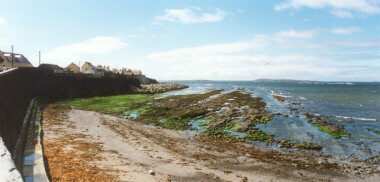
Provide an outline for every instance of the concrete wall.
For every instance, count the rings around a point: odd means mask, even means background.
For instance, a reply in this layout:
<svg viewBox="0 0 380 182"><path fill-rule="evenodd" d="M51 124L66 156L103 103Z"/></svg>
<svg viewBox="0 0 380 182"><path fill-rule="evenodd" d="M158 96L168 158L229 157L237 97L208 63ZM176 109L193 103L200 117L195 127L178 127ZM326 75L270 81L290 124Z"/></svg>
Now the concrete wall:
<svg viewBox="0 0 380 182"><path fill-rule="evenodd" d="M36 68L19 68L19 69L0 75L0 135L8 149L12 154L14 149L16 141L20 131L25 114L31 99L38 96L48 97L52 99L62 99L82 97L104 96L129 93L132 86L140 87L140 82L136 79L119 75L115 75L108 77L95 78L84 75L53 75L42 71Z"/></svg>

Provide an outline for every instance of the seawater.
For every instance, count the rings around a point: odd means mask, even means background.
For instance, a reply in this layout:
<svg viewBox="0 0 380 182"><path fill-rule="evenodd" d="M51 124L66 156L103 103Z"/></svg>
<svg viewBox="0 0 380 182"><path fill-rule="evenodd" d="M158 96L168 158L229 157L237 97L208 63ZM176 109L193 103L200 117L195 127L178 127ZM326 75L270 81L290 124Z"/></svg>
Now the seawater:
<svg viewBox="0 0 380 182"><path fill-rule="evenodd" d="M257 126L266 133L275 135L277 139L284 140L291 140L295 142L312 142L323 146L322 153L343 157L353 153L360 158L366 158L379 155L380 149L380 136L368 130L369 129L380 130L380 83L376 82L327 82L305 81L178 81L177 83L188 85L188 89L166 93L167 95L178 94L182 94L203 93L211 89L222 89L228 92L241 88L248 92L252 93L252 97L262 97L267 104L267 109L275 113L284 113L289 115L289 117L275 116L272 123ZM320 131L309 123L307 118L301 114L305 112L321 116L329 122L334 124L343 125L348 132L352 134L351 137L343 137L340 139L335 139L329 135ZM286 98L287 102L279 102L272 95L279 95ZM290 110L296 108L296 114ZM291 103L301 103L295 105Z"/></svg>

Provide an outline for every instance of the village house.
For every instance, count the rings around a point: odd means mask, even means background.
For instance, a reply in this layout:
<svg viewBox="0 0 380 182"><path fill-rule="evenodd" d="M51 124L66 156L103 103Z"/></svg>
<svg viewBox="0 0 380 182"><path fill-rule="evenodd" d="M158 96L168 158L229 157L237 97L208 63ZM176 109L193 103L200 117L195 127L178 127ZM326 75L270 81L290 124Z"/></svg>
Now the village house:
<svg viewBox="0 0 380 182"><path fill-rule="evenodd" d="M110 70L109 66L105 67L107 66L98 65L95 67L99 69L103 69L108 72L110 71Z"/></svg>
<svg viewBox="0 0 380 182"><path fill-rule="evenodd" d="M59 67L58 65L52 64L42 64L37 68L43 70L50 73L57 74L62 74L64 72L63 68Z"/></svg>
<svg viewBox="0 0 380 182"><path fill-rule="evenodd" d="M142 71L140 70L134 70L123 68L122 69L122 74L125 75L142 75Z"/></svg>
<svg viewBox="0 0 380 182"><path fill-rule="evenodd" d="M86 70L85 74L89 74L101 77L104 76L107 71L104 69L99 68L92 66L91 66Z"/></svg>
<svg viewBox="0 0 380 182"><path fill-rule="evenodd" d="M73 63L72 63L65 68L69 70L69 72L75 73L79 73L80 71L80 67Z"/></svg>
<svg viewBox="0 0 380 182"><path fill-rule="evenodd" d="M117 69L113 69L111 70L109 66L104 66L100 65L94 66L89 62L85 62L81 68L81 72L87 74L89 74L99 76L103 76L109 74L114 74L133 75L138 76L142 75L142 71L140 70L134 70L123 68L119 70ZM72 63L72 64L76 65L73 63Z"/></svg>
<svg viewBox="0 0 380 182"><path fill-rule="evenodd" d="M28 59L21 54L14 53L13 56L13 60L12 57L12 53L6 52L4 52L0 51L0 66L2 67L6 67L11 68L11 67L15 68L22 67L33 67L33 66L28 60ZM12 59L13 61L13 67L12 64Z"/></svg>
<svg viewBox="0 0 380 182"><path fill-rule="evenodd" d="M86 72L90 67L94 67L93 66L90 62L86 62L82 65L81 70L81 72L83 73L87 73Z"/></svg>
<svg viewBox="0 0 380 182"><path fill-rule="evenodd" d="M115 74L121 74L119 70L115 68L111 71Z"/></svg>

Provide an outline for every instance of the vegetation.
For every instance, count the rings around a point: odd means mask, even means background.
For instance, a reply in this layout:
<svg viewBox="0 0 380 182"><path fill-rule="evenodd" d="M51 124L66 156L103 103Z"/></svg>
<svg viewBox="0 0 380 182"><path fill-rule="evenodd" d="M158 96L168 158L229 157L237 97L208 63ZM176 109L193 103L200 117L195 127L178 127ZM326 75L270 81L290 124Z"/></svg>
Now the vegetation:
<svg viewBox="0 0 380 182"><path fill-rule="evenodd" d="M197 130L198 125L206 129L203 133L207 136L214 139L221 139L231 141L241 141L245 140L269 143L281 143L282 147L294 147L308 149L320 149L321 147L317 145L308 143L298 144L287 141L285 142L273 139L275 136L255 128L257 124L266 124L273 121L273 114L266 110L266 103L260 98L252 97L250 93L239 90L223 94L221 94L222 90L212 90L202 94L175 95L159 98L161 95L146 95L142 94L114 96L110 97L99 97L69 100L61 102L63 103L107 114L114 114L132 119L147 124L175 130ZM232 135L230 131L247 134L241 137ZM194 121L199 121L204 120L201 124L197 122L197 126L193 126Z"/></svg>
<svg viewBox="0 0 380 182"><path fill-rule="evenodd" d="M247 136L244 137L245 139L250 140L263 142L268 143L272 143L276 140L274 140L274 135L269 135L262 131L255 128L247 132Z"/></svg>
<svg viewBox="0 0 380 182"><path fill-rule="evenodd" d="M368 129L367 130L372 132L378 135L380 135L380 130Z"/></svg>
<svg viewBox="0 0 380 182"><path fill-rule="evenodd" d="M109 114L114 114L123 115L127 111L131 111L142 107L146 108L146 104L153 101L155 97L160 95L148 95L134 94L129 95L124 95L105 97L82 98L70 100L62 101L62 103L78 107L85 108L102 113Z"/></svg>
<svg viewBox="0 0 380 182"><path fill-rule="evenodd" d="M313 124L313 126L318 127L320 131L326 133L330 135L336 139L338 139L342 137L343 136L350 137L351 135L351 134L344 130L346 129L342 128L338 130L332 131L334 130L329 129L328 127L317 124Z"/></svg>
<svg viewBox="0 0 380 182"><path fill-rule="evenodd" d="M146 112L140 112L137 119L145 123L152 124L156 126L160 126L168 129L183 130L191 130L195 129L188 123L192 120L201 118L205 116L207 111L206 107L198 107L198 103L210 97L221 93L221 90L216 90L201 94L176 95L165 97L166 98L156 99Z"/></svg>

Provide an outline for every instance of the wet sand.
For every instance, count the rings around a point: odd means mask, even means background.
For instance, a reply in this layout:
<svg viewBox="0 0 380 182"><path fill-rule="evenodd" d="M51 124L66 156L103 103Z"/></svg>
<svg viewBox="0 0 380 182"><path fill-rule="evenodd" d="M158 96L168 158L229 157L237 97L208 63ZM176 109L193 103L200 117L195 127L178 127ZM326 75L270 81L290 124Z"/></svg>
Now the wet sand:
<svg viewBox="0 0 380 182"><path fill-rule="evenodd" d="M66 105L56 104L51 104L46 106L43 112L43 126L44 134L43 138L44 154L47 160L50 176L53 181L137 181L330 181L375 181L380 178L378 174L364 175L353 175L343 172L339 165L318 160L320 156L311 152L280 150L274 150L248 143L231 142L209 139L201 134L195 132L173 131L147 125L113 116L100 114L95 112L76 109ZM149 171L154 170L153 176Z"/></svg>

